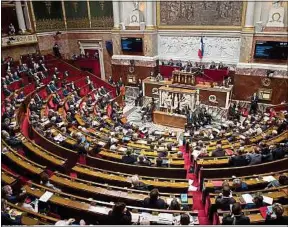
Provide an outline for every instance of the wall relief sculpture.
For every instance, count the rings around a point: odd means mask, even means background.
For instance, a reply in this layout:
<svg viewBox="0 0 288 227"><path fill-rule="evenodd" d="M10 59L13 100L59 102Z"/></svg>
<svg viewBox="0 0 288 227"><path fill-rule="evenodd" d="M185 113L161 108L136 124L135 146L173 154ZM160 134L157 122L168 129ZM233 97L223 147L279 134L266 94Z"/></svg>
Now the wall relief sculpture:
<svg viewBox="0 0 288 227"><path fill-rule="evenodd" d="M242 1L191 1L175 1L171 2L161 1L160 6L160 23L159 25L187 26L191 25L192 26L241 26L243 3Z"/></svg>
<svg viewBox="0 0 288 227"><path fill-rule="evenodd" d="M198 52L200 40L201 37L191 36L181 36L183 37L175 36L161 36L161 34L158 38L158 54L161 59L173 59L199 61ZM218 62L222 61L226 63L237 63L239 60L241 39L237 37L203 37L204 47L204 53L203 62L212 61Z"/></svg>

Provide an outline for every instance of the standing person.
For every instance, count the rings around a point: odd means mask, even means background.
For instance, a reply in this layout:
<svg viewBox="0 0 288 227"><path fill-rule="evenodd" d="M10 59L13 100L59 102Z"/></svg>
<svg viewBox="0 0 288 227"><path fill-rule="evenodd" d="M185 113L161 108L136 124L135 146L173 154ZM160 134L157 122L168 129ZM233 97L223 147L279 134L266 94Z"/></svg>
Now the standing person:
<svg viewBox="0 0 288 227"><path fill-rule="evenodd" d="M256 114L258 109L258 103L259 99L257 93L255 92L252 97L251 99L250 114Z"/></svg>
<svg viewBox="0 0 288 227"><path fill-rule="evenodd" d="M61 58L61 55L59 47L57 43L55 43L53 47L53 52L55 56L55 57L60 58Z"/></svg>

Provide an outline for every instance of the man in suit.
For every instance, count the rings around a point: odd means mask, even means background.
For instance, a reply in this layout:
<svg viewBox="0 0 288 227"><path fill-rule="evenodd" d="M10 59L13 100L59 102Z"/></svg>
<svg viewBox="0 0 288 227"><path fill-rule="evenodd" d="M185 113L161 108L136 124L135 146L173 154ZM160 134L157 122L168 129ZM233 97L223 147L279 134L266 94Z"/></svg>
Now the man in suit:
<svg viewBox="0 0 288 227"><path fill-rule="evenodd" d="M262 161L262 157L260 153L259 149L256 148L252 153L248 153L246 156L247 159L250 166L251 165L260 164Z"/></svg>
<svg viewBox="0 0 288 227"><path fill-rule="evenodd" d="M126 164L134 164L137 160L135 156L131 154L131 152L129 149L126 153L126 155L122 156L122 162Z"/></svg>
<svg viewBox="0 0 288 227"><path fill-rule="evenodd" d="M241 205L241 204L237 202L238 203L234 203L232 207L232 214L230 215L225 216L222 221L222 224L225 225L250 225L250 218L245 216L242 212Z"/></svg>
<svg viewBox="0 0 288 227"><path fill-rule="evenodd" d="M215 149L212 153L212 157L221 157L225 156L225 151L221 146L221 144L217 144L216 147L216 151Z"/></svg>
<svg viewBox="0 0 288 227"><path fill-rule="evenodd" d="M257 112L258 107L258 103L259 99L257 93L254 93L251 99L250 114L256 114Z"/></svg>
<svg viewBox="0 0 288 227"><path fill-rule="evenodd" d="M230 205L235 203L237 201L232 197L230 197L231 191L229 187L230 186L224 186L222 191L222 195L221 192L218 197L217 195L216 202L216 209L226 210L224 211L226 211L230 209Z"/></svg>
<svg viewBox="0 0 288 227"><path fill-rule="evenodd" d="M237 155L231 157L229 161L230 165L237 167L244 166L248 164L248 160L246 159L246 155L244 153L244 147L240 147L237 153Z"/></svg>
<svg viewBox="0 0 288 227"><path fill-rule="evenodd" d="M6 97L11 95L13 93L8 89L7 85L3 85L3 92Z"/></svg>
<svg viewBox="0 0 288 227"><path fill-rule="evenodd" d="M167 209L168 205L166 203L163 199L159 198L159 193L158 189L154 188L154 189L150 191L149 197L145 198L143 202L143 206L144 208L157 209Z"/></svg>

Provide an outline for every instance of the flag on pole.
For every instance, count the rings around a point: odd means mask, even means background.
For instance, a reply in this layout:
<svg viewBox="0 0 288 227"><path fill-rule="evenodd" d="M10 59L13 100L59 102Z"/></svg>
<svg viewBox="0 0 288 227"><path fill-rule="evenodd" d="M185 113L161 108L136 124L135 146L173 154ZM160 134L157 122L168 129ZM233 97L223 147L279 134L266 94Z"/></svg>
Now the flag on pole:
<svg viewBox="0 0 288 227"><path fill-rule="evenodd" d="M198 52L198 56L201 60L203 58L204 50L203 36L202 38L201 36L200 44Z"/></svg>

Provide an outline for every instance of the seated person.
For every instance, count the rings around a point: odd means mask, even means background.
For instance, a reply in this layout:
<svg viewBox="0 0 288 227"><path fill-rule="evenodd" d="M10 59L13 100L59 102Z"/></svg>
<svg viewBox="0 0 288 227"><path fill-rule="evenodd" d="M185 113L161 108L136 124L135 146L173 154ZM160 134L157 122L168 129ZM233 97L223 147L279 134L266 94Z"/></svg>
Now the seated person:
<svg viewBox="0 0 288 227"><path fill-rule="evenodd" d="M144 191L148 190L148 186L139 180L139 179L138 175L135 175L131 177L131 188L138 190Z"/></svg>
<svg viewBox="0 0 288 227"><path fill-rule="evenodd" d="M131 214L127 208L125 203L119 202L114 205L112 210L109 211L108 216L108 223L106 224L115 225L131 225L132 218Z"/></svg>
<svg viewBox="0 0 288 227"><path fill-rule="evenodd" d="M9 207L8 208L7 200L6 200L2 198L1 201L1 225L19 225L23 224L21 222L22 216L17 214L17 212L16 211L12 209L11 211Z"/></svg>
<svg viewBox="0 0 288 227"><path fill-rule="evenodd" d="M288 177L284 175L280 175L278 179L279 180L274 180L269 183L266 188L267 190L267 188L278 187L288 185Z"/></svg>
<svg viewBox="0 0 288 227"><path fill-rule="evenodd" d="M29 196L23 196L19 198L18 202L18 206L22 207L23 208L37 213L39 211L37 210L30 204L31 203L27 201L31 200L27 197ZM36 200L35 203L38 203L38 200ZM36 207L36 204L35 205ZM37 205L38 207L38 204Z"/></svg>
<svg viewBox="0 0 288 227"><path fill-rule="evenodd" d="M5 185L2 189L2 197L5 199L9 202L14 203L18 202L18 201L21 197L26 196L26 191L21 191L23 192L17 195L13 195L13 191L10 185Z"/></svg>
<svg viewBox="0 0 288 227"><path fill-rule="evenodd" d="M170 210L181 210L181 205L177 199L175 197L171 202L168 208Z"/></svg>
<svg viewBox="0 0 288 227"><path fill-rule="evenodd" d="M1 131L2 137L6 143L10 146L14 147L18 147L22 145L22 140L19 139L10 135L9 134L7 131L3 130Z"/></svg>
<svg viewBox="0 0 288 227"><path fill-rule="evenodd" d="M40 184L41 184L54 190L61 191L60 189L59 189L49 182L49 175L47 173L43 172L40 176L41 179Z"/></svg>
<svg viewBox="0 0 288 227"><path fill-rule="evenodd" d="M190 223L190 218L189 214L183 213L185 214L181 214L180 219L180 225L189 225Z"/></svg>
<svg viewBox="0 0 288 227"><path fill-rule="evenodd" d="M244 147L240 147L236 155L231 157L229 161L230 165L237 167L244 166L248 164L248 160L246 159L246 155L244 153Z"/></svg>
<svg viewBox="0 0 288 227"><path fill-rule="evenodd" d="M261 164L262 160L262 157L260 153L259 149L254 149L254 151L250 153L249 152L246 156L247 162L248 160L249 165Z"/></svg>
<svg viewBox="0 0 288 227"><path fill-rule="evenodd" d="M248 187L246 183L241 181L241 179L239 178L234 177L236 176L231 177L233 178L233 182L232 185L233 191L237 192L246 191L248 190Z"/></svg>
<svg viewBox="0 0 288 227"><path fill-rule="evenodd" d="M234 204L236 202L234 198L231 196L231 192L229 187L228 186L224 186L222 191L222 195L221 192L219 196L217 196L215 204L216 204L217 209L225 210L229 210L230 208L230 204Z"/></svg>
<svg viewBox="0 0 288 227"><path fill-rule="evenodd" d="M221 157L225 156L225 151L221 146L221 144L217 144L216 147L216 151L215 149L212 153L212 157Z"/></svg>
<svg viewBox="0 0 288 227"><path fill-rule="evenodd" d="M126 153L126 155L122 156L122 162L126 164L134 164L137 160L135 156L133 155L132 154L131 150L128 150Z"/></svg>
<svg viewBox="0 0 288 227"><path fill-rule="evenodd" d="M242 211L240 203L234 203L232 207L232 214L230 215L225 216L222 221L222 224L225 225L250 225L250 218L245 216Z"/></svg>
<svg viewBox="0 0 288 227"><path fill-rule="evenodd" d="M259 208L264 206L263 200L263 196L259 194L257 194L257 195L253 197L253 203L246 204L245 209L252 209Z"/></svg>
<svg viewBox="0 0 288 227"><path fill-rule="evenodd" d="M144 166L150 166L151 165L151 161L144 156L139 156L138 159L137 165Z"/></svg>
<svg viewBox="0 0 288 227"><path fill-rule="evenodd" d="M159 193L158 189L154 188L154 189L150 191L150 196L144 199L143 203L143 207L145 208L156 209L166 209L168 207L166 203L163 199L159 198Z"/></svg>
<svg viewBox="0 0 288 227"><path fill-rule="evenodd" d="M16 99L16 103L18 104L24 101L25 97L24 92L22 91L17 95Z"/></svg>
<svg viewBox="0 0 288 227"><path fill-rule="evenodd" d="M277 146L273 149L272 148L272 152L273 160L276 160L284 158L285 154L285 145L284 143L280 143L275 145Z"/></svg>
<svg viewBox="0 0 288 227"><path fill-rule="evenodd" d="M265 225L286 225L287 227L288 220L288 216L283 216L284 210L283 206L281 204L277 203L275 203L272 208L273 214L269 212L267 212L266 220L265 221Z"/></svg>

